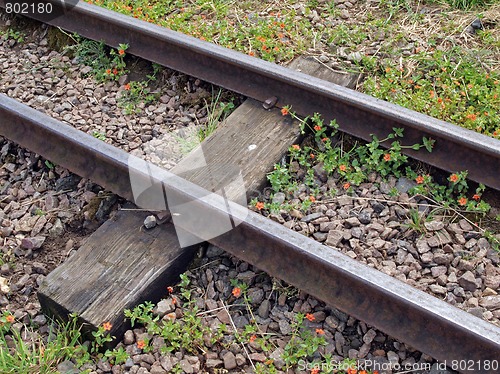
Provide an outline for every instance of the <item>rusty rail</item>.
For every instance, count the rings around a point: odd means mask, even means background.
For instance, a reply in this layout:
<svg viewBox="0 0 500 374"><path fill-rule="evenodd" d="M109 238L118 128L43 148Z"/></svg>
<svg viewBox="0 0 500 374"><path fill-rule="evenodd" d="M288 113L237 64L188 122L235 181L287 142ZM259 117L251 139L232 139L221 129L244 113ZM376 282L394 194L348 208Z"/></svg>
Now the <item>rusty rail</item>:
<svg viewBox="0 0 500 374"><path fill-rule="evenodd" d="M470 179L500 190L500 179L498 173L500 162L500 141L366 95L313 77L206 42L130 17L82 2L40 0L44 3L51 2L59 17L52 19L45 14L29 16L91 39L102 41L115 48L121 43L128 43L128 52L151 61L204 80L263 102L270 97L278 97L278 106L291 105L298 114L306 116L316 112L321 113L326 120L336 119L342 131L369 141L371 133L383 138L396 127L405 129L405 143L410 145L421 142L423 135L436 141L432 154L425 151L416 152L410 149L402 150L412 157L444 170L452 172L467 170ZM62 3L70 4L65 10L60 7ZM0 6L5 7L6 0L0 0Z"/></svg>
<svg viewBox="0 0 500 374"><path fill-rule="evenodd" d="M356 261L309 238L303 236L243 207L213 195L207 199L208 192L162 169L152 166L148 174L144 168L131 170L130 155L12 99L0 94L0 134L68 169L84 177L89 178L125 198L134 199L130 179L130 173L151 185L163 185L167 195L173 197L178 201L191 201L194 209L207 210L214 221L230 218L235 222L241 222L235 229L209 241L238 257L330 304L449 365L466 360L473 360L473 365L461 371L479 373L494 373L493 366L488 371L484 363L499 360L500 344L500 328L493 325ZM196 230L191 226L181 227L196 236Z"/></svg>

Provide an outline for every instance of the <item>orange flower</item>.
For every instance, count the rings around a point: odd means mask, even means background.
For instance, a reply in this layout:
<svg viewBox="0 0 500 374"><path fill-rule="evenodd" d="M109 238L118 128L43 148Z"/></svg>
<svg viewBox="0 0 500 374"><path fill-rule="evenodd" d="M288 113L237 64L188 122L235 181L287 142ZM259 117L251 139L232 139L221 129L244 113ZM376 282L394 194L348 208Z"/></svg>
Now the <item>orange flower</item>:
<svg viewBox="0 0 500 374"><path fill-rule="evenodd" d="M474 194L473 197L473 199L477 201L480 200L481 196L478 194Z"/></svg>
<svg viewBox="0 0 500 374"><path fill-rule="evenodd" d="M137 348L141 349L141 350L145 348L146 346L146 344L144 340L139 340L137 343Z"/></svg>
<svg viewBox="0 0 500 374"><path fill-rule="evenodd" d="M466 118L471 119L469 120L474 121L478 118L477 117L476 115L472 113L473 114L470 114L466 115Z"/></svg>
<svg viewBox="0 0 500 374"><path fill-rule="evenodd" d="M467 199L464 197L462 197L459 199L458 200L459 205L463 206L467 204Z"/></svg>
<svg viewBox="0 0 500 374"><path fill-rule="evenodd" d="M106 322L102 324L102 328L106 331L110 331L112 327L112 324L110 322Z"/></svg>
<svg viewBox="0 0 500 374"><path fill-rule="evenodd" d="M449 178L450 181L454 183L456 183L458 180L458 176L456 174L452 174Z"/></svg>
<svg viewBox="0 0 500 374"><path fill-rule="evenodd" d="M255 206L257 208L255 209L262 210L264 207L264 203L262 202L257 202Z"/></svg>
<svg viewBox="0 0 500 374"><path fill-rule="evenodd" d="M118 52L120 56L123 56L125 54L125 50L121 49L118 51Z"/></svg>
<svg viewBox="0 0 500 374"><path fill-rule="evenodd" d="M124 85L124 89L126 90L130 90L131 88L130 84L128 83Z"/></svg>
<svg viewBox="0 0 500 374"><path fill-rule="evenodd" d="M321 129L322 129L320 125L316 125L315 127L314 125L314 130L317 131L321 131Z"/></svg>
<svg viewBox="0 0 500 374"><path fill-rule="evenodd" d="M252 335L249 339L249 342L254 342L256 339L256 335Z"/></svg>
<svg viewBox="0 0 500 374"><path fill-rule="evenodd" d="M313 320L314 322L315 318L313 314L307 313L305 317L307 319L312 322Z"/></svg>
<svg viewBox="0 0 500 374"><path fill-rule="evenodd" d="M172 297L172 304L175 304L173 305L177 304L177 299L174 297Z"/></svg>
<svg viewBox="0 0 500 374"><path fill-rule="evenodd" d="M239 298L241 295L241 288L237 287L234 287L232 291L232 295L237 298Z"/></svg>
<svg viewBox="0 0 500 374"><path fill-rule="evenodd" d="M296 144L294 144L293 146L292 144L292 149L296 150L300 150L300 146Z"/></svg>
<svg viewBox="0 0 500 374"><path fill-rule="evenodd" d="M342 164L339 166L339 170L343 172L345 172L347 169L346 165Z"/></svg>
<svg viewBox="0 0 500 374"><path fill-rule="evenodd" d="M416 180L417 184L421 184L424 183L424 177L422 176L417 176L415 180Z"/></svg>
<svg viewBox="0 0 500 374"><path fill-rule="evenodd" d="M326 137L325 137L321 139L323 140L321 141L325 142L329 139Z"/></svg>
<svg viewBox="0 0 500 374"><path fill-rule="evenodd" d="M387 161L386 162L391 160L391 155L389 154L385 154L383 159L385 160L383 161Z"/></svg>
<svg viewBox="0 0 500 374"><path fill-rule="evenodd" d="M348 374L357 374L357 370L353 368L348 368L347 373Z"/></svg>
<svg viewBox="0 0 500 374"><path fill-rule="evenodd" d="M317 334L322 335L325 333L323 329L318 328L315 330Z"/></svg>
<svg viewBox="0 0 500 374"><path fill-rule="evenodd" d="M106 74L111 74L111 69L107 69L106 72Z"/></svg>
<svg viewBox="0 0 500 374"><path fill-rule="evenodd" d="M288 115L289 113L289 111L287 107L283 107L281 110L281 114L284 116Z"/></svg>
<svg viewBox="0 0 500 374"><path fill-rule="evenodd" d="M252 56L256 56L255 55L254 51L250 51L249 50L248 55Z"/></svg>
<svg viewBox="0 0 500 374"><path fill-rule="evenodd" d="M175 320L176 318L176 314L173 312L166 314L165 317L170 320Z"/></svg>
<svg viewBox="0 0 500 374"><path fill-rule="evenodd" d="M170 294L173 293L174 290L172 286L169 286L168 285L167 290Z"/></svg>
<svg viewBox="0 0 500 374"><path fill-rule="evenodd" d="M14 323L15 319L13 315L8 315L4 318L6 318L6 322L9 323Z"/></svg>
<svg viewBox="0 0 500 374"><path fill-rule="evenodd" d="M312 152L310 155L310 158L314 159L315 157L315 156Z"/></svg>
<svg viewBox="0 0 500 374"><path fill-rule="evenodd" d="M429 94L430 98L434 98L435 94L435 92L431 90Z"/></svg>
<svg viewBox="0 0 500 374"><path fill-rule="evenodd" d="M351 185L349 184L351 183L346 182L348 183L344 183L343 187L345 191L346 190L349 189Z"/></svg>
<svg viewBox="0 0 500 374"><path fill-rule="evenodd" d="M320 369L318 368L312 368L311 370L311 374L316 374L320 373Z"/></svg>
<svg viewBox="0 0 500 374"><path fill-rule="evenodd" d="M314 196L311 196L310 195L309 200L314 203L315 201L316 203L316 200Z"/></svg>

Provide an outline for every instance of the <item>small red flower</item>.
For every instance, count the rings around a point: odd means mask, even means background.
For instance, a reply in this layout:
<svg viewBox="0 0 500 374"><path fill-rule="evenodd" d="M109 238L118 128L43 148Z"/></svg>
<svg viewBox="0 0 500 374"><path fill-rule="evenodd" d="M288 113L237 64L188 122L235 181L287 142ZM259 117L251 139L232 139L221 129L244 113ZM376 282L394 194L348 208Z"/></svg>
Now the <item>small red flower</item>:
<svg viewBox="0 0 500 374"><path fill-rule="evenodd" d="M315 330L317 334L321 335L325 334L324 330L319 328L318 328Z"/></svg>
<svg viewBox="0 0 500 374"><path fill-rule="evenodd" d="M107 75L111 74L111 69L107 69L106 72L106 74L109 74Z"/></svg>
<svg viewBox="0 0 500 374"><path fill-rule="evenodd" d="M314 130L317 131L321 131L321 129L322 129L320 125L316 125L315 127L314 125Z"/></svg>
<svg viewBox="0 0 500 374"><path fill-rule="evenodd" d="M174 290L172 286L168 286L167 289L167 290L169 293L169 294L173 293Z"/></svg>
<svg viewBox="0 0 500 374"><path fill-rule="evenodd" d="M391 160L391 155L389 154L385 154L384 157L384 161L388 162L389 161Z"/></svg>
<svg viewBox="0 0 500 374"><path fill-rule="evenodd" d="M482 196L478 194L474 194L473 197L474 200L479 201L481 197Z"/></svg>
<svg viewBox="0 0 500 374"><path fill-rule="evenodd" d="M130 90L131 88L130 84L128 83L124 85L124 89L126 90Z"/></svg>
<svg viewBox="0 0 500 374"><path fill-rule="evenodd" d="M323 143L324 142L327 142L329 140L327 139L329 138L326 137L322 138Z"/></svg>
<svg viewBox="0 0 500 374"><path fill-rule="evenodd" d="M456 183L458 180L459 179L457 174L452 174L449 178L450 181L454 183Z"/></svg>
<svg viewBox="0 0 500 374"><path fill-rule="evenodd" d="M424 177L422 176L417 176L415 180L416 180L417 184L421 184L424 183Z"/></svg>
<svg viewBox="0 0 500 374"><path fill-rule="evenodd" d="M146 346L146 344L144 340L139 340L137 343L137 348L141 349L141 350L145 348Z"/></svg>
<svg viewBox="0 0 500 374"><path fill-rule="evenodd" d="M112 327L112 324L110 322L106 322L102 324L102 328L106 331L110 331Z"/></svg>
<svg viewBox="0 0 500 374"><path fill-rule="evenodd" d="M175 304L173 305L177 304L177 299L174 297L172 297L172 304Z"/></svg>
<svg viewBox="0 0 500 374"><path fill-rule="evenodd" d="M316 198L314 196L310 196L309 199L311 202L316 202Z"/></svg>
<svg viewBox="0 0 500 374"><path fill-rule="evenodd" d="M118 51L118 52L120 56L123 56L125 54L125 50L121 49Z"/></svg>
<svg viewBox="0 0 500 374"><path fill-rule="evenodd" d="M16 318L12 315L8 315L4 318L6 318L6 322L9 323L14 323L15 319Z"/></svg>
<svg viewBox="0 0 500 374"><path fill-rule="evenodd" d="M339 165L339 170L343 172L345 172L347 170L347 166L343 164Z"/></svg>
<svg viewBox="0 0 500 374"><path fill-rule="evenodd" d="M241 295L241 288L237 287L234 287L232 291L232 295L237 298L239 298Z"/></svg>
<svg viewBox="0 0 500 374"><path fill-rule="evenodd" d="M281 114L284 116L288 115L289 113L289 111L287 107L283 107L281 110Z"/></svg>
<svg viewBox="0 0 500 374"><path fill-rule="evenodd" d="M310 155L310 158L314 159L315 157L315 156L312 152Z"/></svg>
<svg viewBox="0 0 500 374"><path fill-rule="evenodd" d="M250 344L251 343L255 341L256 339L256 335L252 335L249 339Z"/></svg>
<svg viewBox="0 0 500 374"><path fill-rule="evenodd" d="M305 317L307 320L311 321L311 322L315 320L315 318L313 314L307 313Z"/></svg>
<svg viewBox="0 0 500 374"><path fill-rule="evenodd" d="M467 204L467 198L463 197L462 197L459 199L458 200L459 205L463 206Z"/></svg>
<svg viewBox="0 0 500 374"><path fill-rule="evenodd" d="M255 206L257 208L255 209L262 210L264 207L264 203L262 202L257 202Z"/></svg>
<svg viewBox="0 0 500 374"><path fill-rule="evenodd" d="M296 144L294 144L293 146L292 144L292 149L296 150L300 150L300 146Z"/></svg>
<svg viewBox="0 0 500 374"><path fill-rule="evenodd" d="M115 67L113 70L113 74L116 75L118 74L118 71Z"/></svg>
<svg viewBox="0 0 500 374"><path fill-rule="evenodd" d="M346 182L346 184L345 182L343 186L344 190L345 190L349 189L351 185L349 184L351 183Z"/></svg>

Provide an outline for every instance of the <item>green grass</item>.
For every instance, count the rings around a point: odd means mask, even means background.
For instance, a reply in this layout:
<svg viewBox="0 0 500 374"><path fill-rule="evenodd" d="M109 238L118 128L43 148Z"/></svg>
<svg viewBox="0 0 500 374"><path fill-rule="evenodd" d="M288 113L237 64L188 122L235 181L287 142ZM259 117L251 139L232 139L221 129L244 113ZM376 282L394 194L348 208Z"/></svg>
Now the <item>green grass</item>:
<svg viewBox="0 0 500 374"><path fill-rule="evenodd" d="M84 346L81 345L81 333L76 324L76 318L66 324L59 327L54 327L51 329L50 338L46 341L37 335L33 329L27 328L21 333L9 322L9 318L13 318L7 311L3 315L0 319L0 372L4 374L40 374L57 373L56 369L58 364L66 360L77 359L83 359L85 362L89 357ZM26 339L27 334L32 337Z"/></svg>

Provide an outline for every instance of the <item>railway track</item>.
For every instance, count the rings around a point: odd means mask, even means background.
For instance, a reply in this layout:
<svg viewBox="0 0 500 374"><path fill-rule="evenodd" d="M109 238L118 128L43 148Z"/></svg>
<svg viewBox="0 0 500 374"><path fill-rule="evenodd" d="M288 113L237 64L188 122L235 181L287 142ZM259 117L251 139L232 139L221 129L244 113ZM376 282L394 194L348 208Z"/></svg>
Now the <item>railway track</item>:
<svg viewBox="0 0 500 374"><path fill-rule="evenodd" d="M150 174L139 168L131 171L144 183L164 185L167 195L195 202L199 209L221 219L228 216L241 224L229 232L208 241L329 303L444 362L471 360L480 363L497 359L500 351L500 330L496 327L333 251L326 251L324 246L287 229L238 205L218 197L202 199L206 191L153 165ZM336 118L344 131L366 139L375 129L370 126L377 122L376 130L384 134L393 127L404 127L409 141L427 136L437 140L435 149L425 161L446 170L469 169L472 179L498 189L497 171L500 147L497 141L371 98L302 74L205 43L85 4L78 4L75 9L50 23L114 46L125 42L129 44L131 53L184 72L262 101L276 97L279 105L292 105L297 112L306 115L313 112L323 113L326 118ZM130 200L135 197L131 188L129 155L6 97L0 95L1 134L29 149L34 151ZM477 366L460 371L495 372ZM193 227L185 226L184 230L196 234ZM187 56L195 62L186 68ZM123 35L131 35L129 40L123 40ZM450 153L457 154L456 158L449 158ZM175 51L161 54L157 51ZM221 69L227 73L221 76Z"/></svg>

